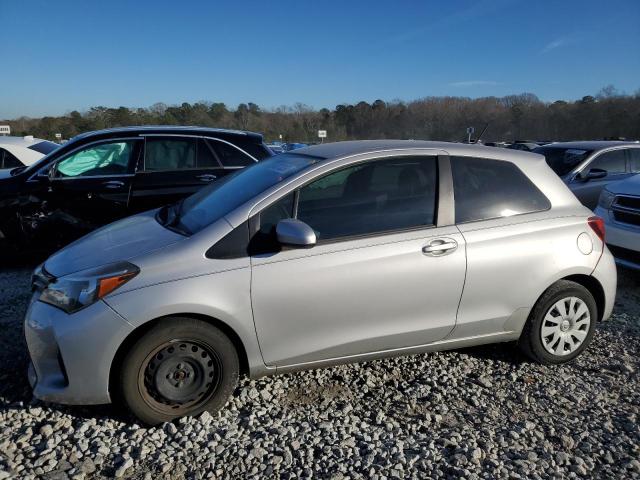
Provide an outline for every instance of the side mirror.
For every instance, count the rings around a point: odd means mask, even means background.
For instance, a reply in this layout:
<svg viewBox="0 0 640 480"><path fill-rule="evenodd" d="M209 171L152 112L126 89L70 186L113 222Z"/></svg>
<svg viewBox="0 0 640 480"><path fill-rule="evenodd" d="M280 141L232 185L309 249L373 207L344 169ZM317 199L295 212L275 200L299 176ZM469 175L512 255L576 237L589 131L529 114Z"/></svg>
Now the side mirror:
<svg viewBox="0 0 640 480"><path fill-rule="evenodd" d="M50 166L41 170L37 173L36 178L39 181L44 182L49 180L53 177L54 165L50 165Z"/></svg>
<svg viewBox="0 0 640 480"><path fill-rule="evenodd" d="M315 246L317 239L314 231L308 224L296 219L286 219L279 221L276 227L276 233L279 244L295 247L309 248Z"/></svg>
<svg viewBox="0 0 640 480"><path fill-rule="evenodd" d="M581 179L586 182L586 181L604 178L609 174L606 170L597 168L592 168L583 176L581 176Z"/></svg>

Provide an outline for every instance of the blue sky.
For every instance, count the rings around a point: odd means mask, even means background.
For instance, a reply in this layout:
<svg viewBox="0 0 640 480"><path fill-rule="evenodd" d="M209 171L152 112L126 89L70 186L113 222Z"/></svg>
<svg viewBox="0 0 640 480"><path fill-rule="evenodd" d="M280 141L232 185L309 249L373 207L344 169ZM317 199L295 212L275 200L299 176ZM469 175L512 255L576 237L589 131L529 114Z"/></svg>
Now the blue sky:
<svg viewBox="0 0 640 480"><path fill-rule="evenodd" d="M232 107L249 100L267 108L301 102L320 109L347 102L402 99L407 100L434 95L486 96L530 92L545 100L577 99L611 83L628 94L640 90L640 0L548 0L301 1L132 1L0 0L0 33L2 80L0 84L0 118L61 114L98 105L144 107L160 102L171 104L204 100L221 101Z"/></svg>

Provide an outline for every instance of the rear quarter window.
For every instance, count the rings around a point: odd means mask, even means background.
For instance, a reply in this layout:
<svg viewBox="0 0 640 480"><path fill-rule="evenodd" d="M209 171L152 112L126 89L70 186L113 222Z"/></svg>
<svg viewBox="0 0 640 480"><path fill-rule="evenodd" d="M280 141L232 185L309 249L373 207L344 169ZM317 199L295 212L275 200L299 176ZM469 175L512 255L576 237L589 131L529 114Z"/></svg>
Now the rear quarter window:
<svg viewBox="0 0 640 480"><path fill-rule="evenodd" d="M55 143L47 141L43 141L27 147L28 148L42 154L46 155L57 149L59 145Z"/></svg>
<svg viewBox="0 0 640 480"><path fill-rule="evenodd" d="M461 223L506 217L522 214L548 210L551 206L550 202L544 195L514 163L506 161L469 157L451 157L452 170L454 189L456 223Z"/></svg>

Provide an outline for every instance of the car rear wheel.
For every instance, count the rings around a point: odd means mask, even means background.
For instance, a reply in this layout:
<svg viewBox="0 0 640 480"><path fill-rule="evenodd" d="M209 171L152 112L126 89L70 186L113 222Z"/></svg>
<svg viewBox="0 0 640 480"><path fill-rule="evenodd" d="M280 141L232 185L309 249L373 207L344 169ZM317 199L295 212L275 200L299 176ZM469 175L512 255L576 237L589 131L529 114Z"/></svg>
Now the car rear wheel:
<svg viewBox="0 0 640 480"><path fill-rule="evenodd" d="M239 373L239 360L234 345L222 331L205 322L189 318L168 318L162 320L136 341L123 360L120 378L121 396L125 404L134 415L147 424L153 425L189 415L197 415L206 410L212 412L218 410L224 406L237 385Z"/></svg>
<svg viewBox="0 0 640 480"><path fill-rule="evenodd" d="M534 307L524 328L519 341L519 346L527 356L542 364L558 364L568 362L576 358L588 345L593 337L597 315L597 307L593 296L586 288L579 284L571 281L562 280L551 286L540 298Z"/></svg>

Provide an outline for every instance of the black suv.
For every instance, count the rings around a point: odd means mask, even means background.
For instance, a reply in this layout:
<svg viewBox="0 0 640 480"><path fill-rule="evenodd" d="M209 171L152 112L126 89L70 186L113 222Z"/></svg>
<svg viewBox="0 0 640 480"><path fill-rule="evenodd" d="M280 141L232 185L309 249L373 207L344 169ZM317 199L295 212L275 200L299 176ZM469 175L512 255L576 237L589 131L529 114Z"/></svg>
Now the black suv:
<svg viewBox="0 0 640 480"><path fill-rule="evenodd" d="M87 133L77 136L33 165L0 172L0 255L12 251L43 247L48 250L65 244L98 227L129 215L178 201L217 179L272 155L264 143L261 135L247 132L195 127L155 126L117 128Z"/></svg>

